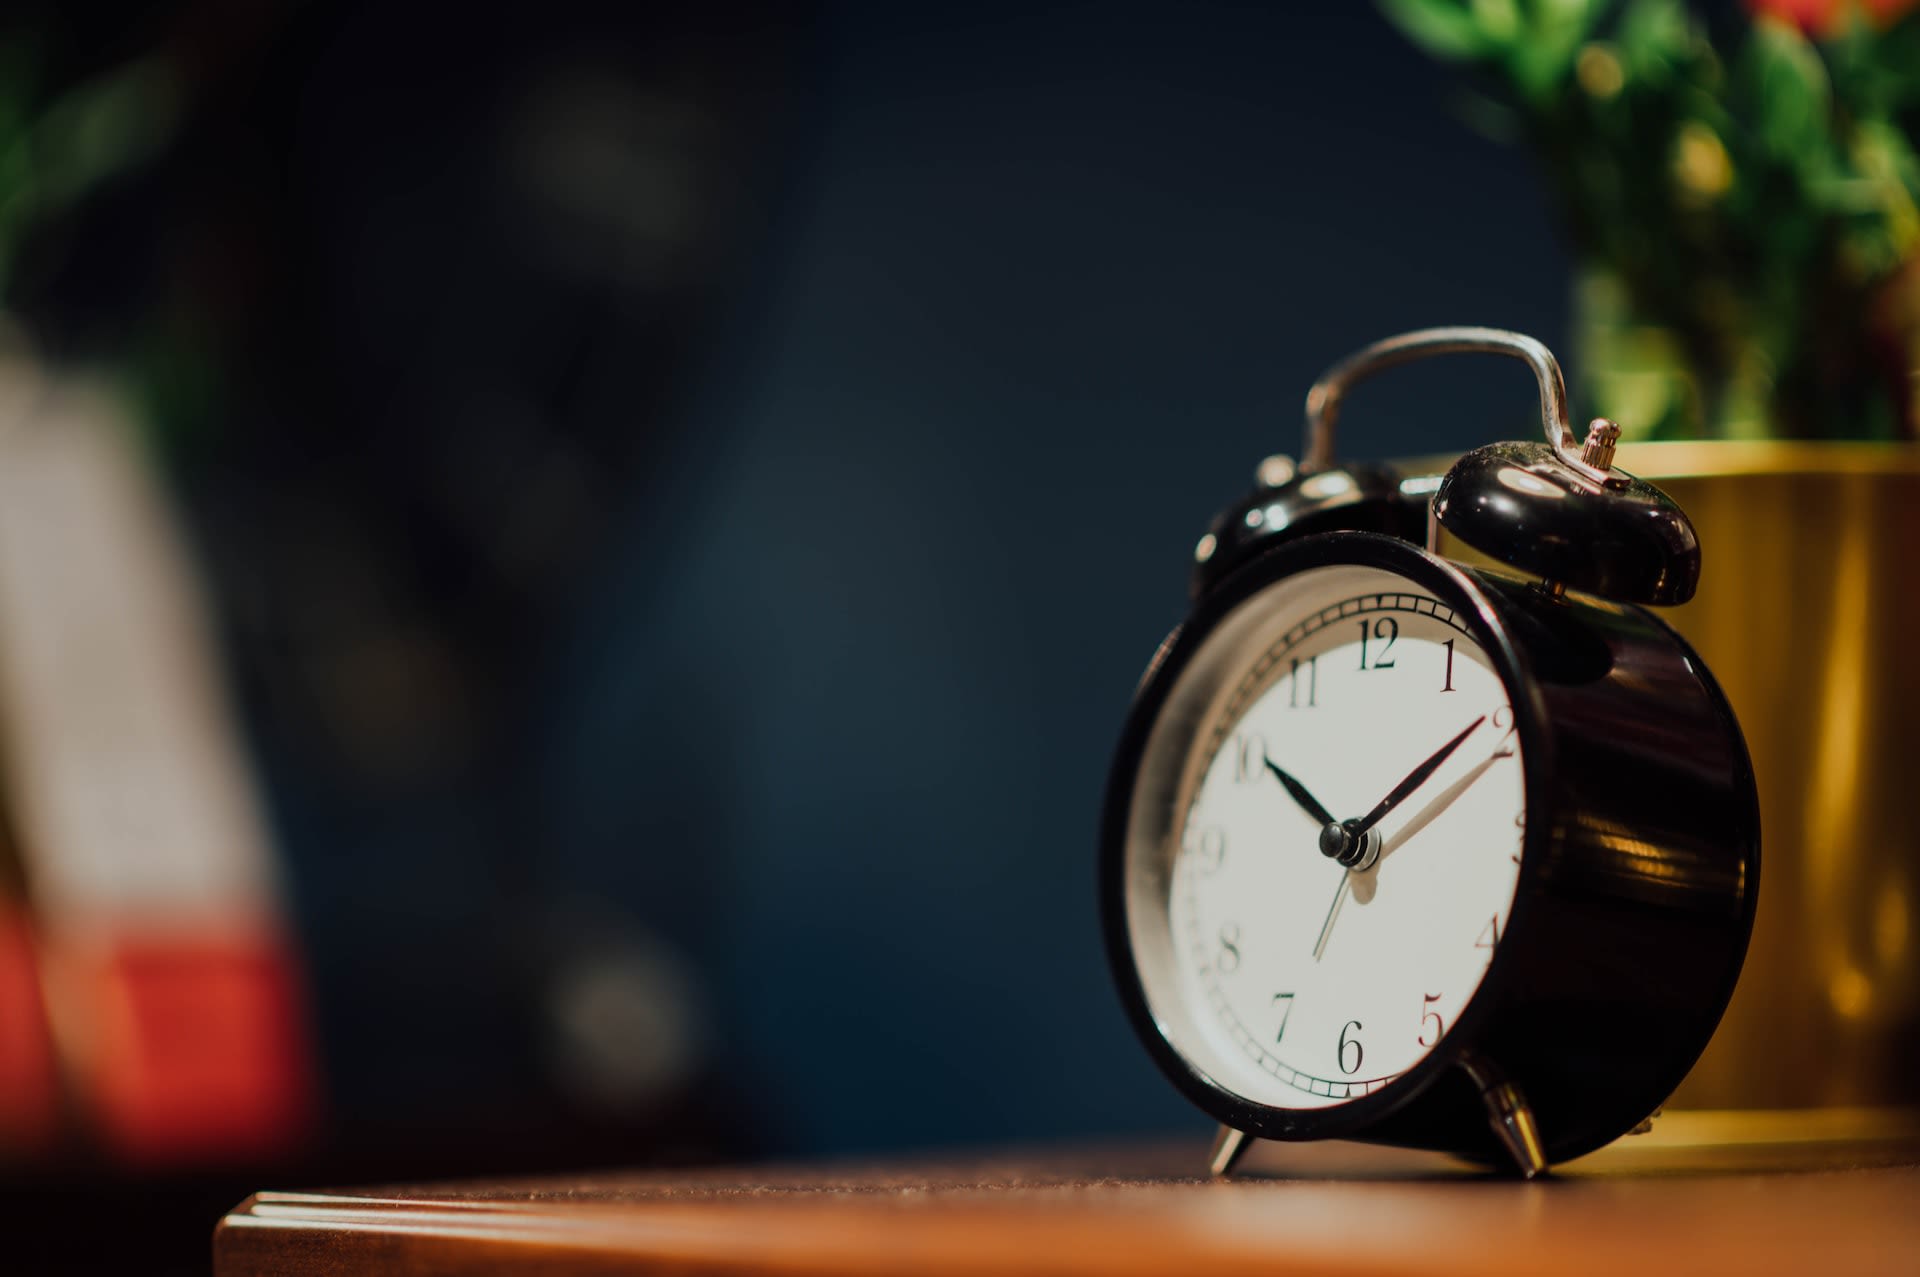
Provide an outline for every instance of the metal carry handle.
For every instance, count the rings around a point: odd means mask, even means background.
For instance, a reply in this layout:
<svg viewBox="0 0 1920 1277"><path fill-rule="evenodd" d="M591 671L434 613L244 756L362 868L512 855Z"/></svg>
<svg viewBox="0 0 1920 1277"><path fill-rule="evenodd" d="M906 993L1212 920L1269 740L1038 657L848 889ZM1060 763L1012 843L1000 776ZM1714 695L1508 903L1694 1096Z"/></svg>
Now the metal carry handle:
<svg viewBox="0 0 1920 1277"><path fill-rule="evenodd" d="M1335 465L1335 428L1343 400L1352 387L1373 374L1403 363L1433 356L1460 353L1487 353L1511 356L1526 362L1538 382L1543 429L1558 459L1583 478L1602 486L1621 482L1609 469L1618 426L1599 418L1593 423L1584 451L1568 424L1567 396L1562 371L1550 350L1538 340L1517 332L1486 327L1448 326L1413 331L1384 339L1359 350L1328 369L1309 390L1306 400L1304 450L1300 470L1309 474Z"/></svg>

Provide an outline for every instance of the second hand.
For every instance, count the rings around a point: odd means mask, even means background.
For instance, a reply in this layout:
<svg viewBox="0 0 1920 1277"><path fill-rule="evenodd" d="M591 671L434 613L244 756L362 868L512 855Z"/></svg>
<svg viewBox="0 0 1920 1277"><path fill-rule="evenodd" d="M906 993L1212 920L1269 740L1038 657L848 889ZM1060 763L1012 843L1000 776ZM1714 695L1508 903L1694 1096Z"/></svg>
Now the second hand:
<svg viewBox="0 0 1920 1277"><path fill-rule="evenodd" d="M1349 869L1343 872L1332 904L1327 915L1314 948L1313 957L1316 962L1321 959L1328 943L1333 925L1342 905L1350 892L1353 870Z"/></svg>

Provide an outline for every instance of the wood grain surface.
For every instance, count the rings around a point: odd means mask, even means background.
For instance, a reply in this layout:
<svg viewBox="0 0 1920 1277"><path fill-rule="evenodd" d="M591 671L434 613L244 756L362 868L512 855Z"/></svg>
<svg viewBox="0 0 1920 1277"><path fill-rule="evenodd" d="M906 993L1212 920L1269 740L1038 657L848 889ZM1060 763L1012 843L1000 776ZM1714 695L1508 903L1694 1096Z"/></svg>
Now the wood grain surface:
<svg viewBox="0 0 1920 1277"><path fill-rule="evenodd" d="M1677 1114L1652 1134L1585 1158L1532 1185L1503 1180L1433 1157L1351 1145L1261 1146L1233 1181L1202 1180L1203 1142L1021 1154L995 1159L865 1167L644 1173L330 1192L260 1192L227 1216L214 1235L216 1277L441 1273L1026 1274L1430 1274L1881 1273L1920 1274L1920 1155L1908 1118L1878 1123L1869 1138L1814 1121L1728 1132Z"/></svg>

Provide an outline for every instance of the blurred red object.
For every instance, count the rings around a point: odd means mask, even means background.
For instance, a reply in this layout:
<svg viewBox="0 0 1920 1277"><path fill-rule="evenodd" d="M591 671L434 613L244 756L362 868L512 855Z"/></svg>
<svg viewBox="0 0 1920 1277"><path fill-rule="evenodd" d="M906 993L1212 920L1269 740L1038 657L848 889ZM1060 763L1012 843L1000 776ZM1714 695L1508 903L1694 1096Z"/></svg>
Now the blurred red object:
<svg viewBox="0 0 1920 1277"><path fill-rule="evenodd" d="M95 1152L141 1168L243 1162L290 1151L307 1129L318 1088L292 931L286 920L272 842L228 700L219 654L194 562L119 400L97 387L0 359L0 803L18 865L16 893L30 912L32 933L4 941L2 980L45 991L20 1007L43 1008L58 1091L17 1105L79 1128ZM0 987L0 1008L16 1004Z"/></svg>
<svg viewBox="0 0 1920 1277"><path fill-rule="evenodd" d="M1920 5L1920 0L1746 0L1746 7L1754 16L1775 19L1795 26L1809 35L1831 35L1842 29L1853 13L1861 12L1877 27L1885 27Z"/></svg>
<svg viewBox="0 0 1920 1277"><path fill-rule="evenodd" d="M0 1157L12 1159L41 1152L51 1144L58 1129L58 1082L52 1044L40 985L33 930L29 916L18 904L0 898Z"/></svg>
<svg viewBox="0 0 1920 1277"><path fill-rule="evenodd" d="M62 990L93 1011L91 1063L80 1095L98 1139L119 1162L136 1165L259 1158L286 1150L306 1131L313 1100L302 988L295 963L273 926L234 926L230 921L205 923L190 933L143 931L137 922L84 952L63 957Z"/></svg>

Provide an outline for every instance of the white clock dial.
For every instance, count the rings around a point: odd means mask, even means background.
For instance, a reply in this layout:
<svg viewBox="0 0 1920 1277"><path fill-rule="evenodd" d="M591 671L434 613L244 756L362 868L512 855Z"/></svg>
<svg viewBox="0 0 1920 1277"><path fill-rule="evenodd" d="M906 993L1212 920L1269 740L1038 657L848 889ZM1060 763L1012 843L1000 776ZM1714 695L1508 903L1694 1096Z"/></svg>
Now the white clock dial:
<svg viewBox="0 0 1920 1277"><path fill-rule="evenodd" d="M1440 1042L1474 994L1500 941L1515 894L1525 820L1521 748L1507 689L1464 621L1428 591L1378 569L1329 566L1292 577L1262 609L1215 634L1195 664L1208 684L1184 719L1185 742L1161 739L1156 748L1183 752L1163 876L1164 965L1146 984L1177 1013L1155 1006L1176 1048L1225 1088L1255 1103L1282 1109L1323 1109L1373 1093L1409 1070ZM1349 868L1322 852L1326 846L1358 860Z"/></svg>

